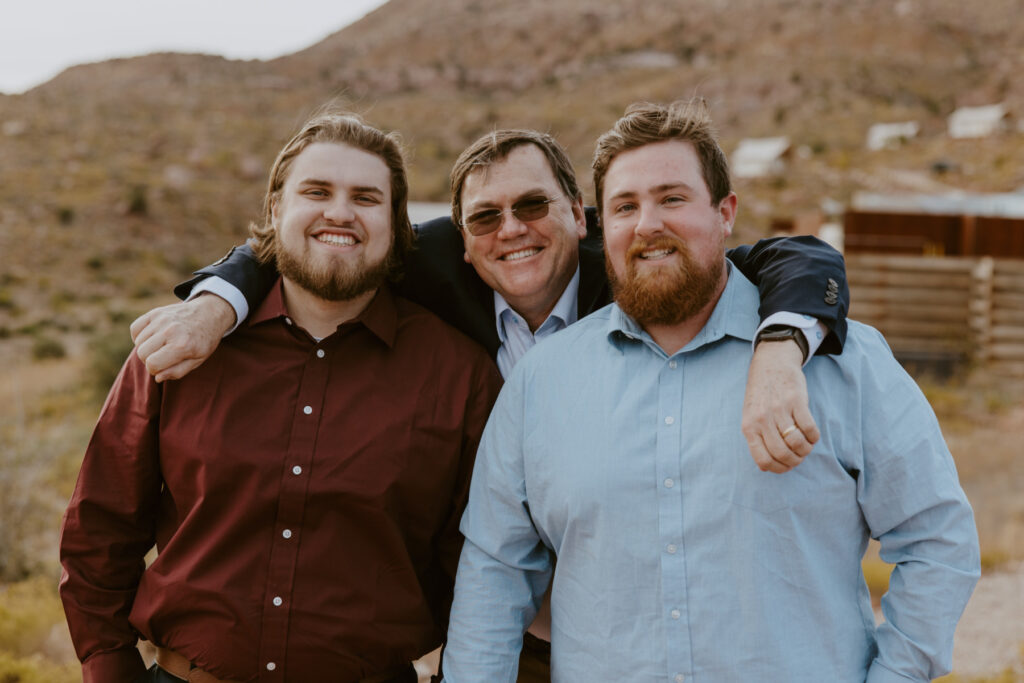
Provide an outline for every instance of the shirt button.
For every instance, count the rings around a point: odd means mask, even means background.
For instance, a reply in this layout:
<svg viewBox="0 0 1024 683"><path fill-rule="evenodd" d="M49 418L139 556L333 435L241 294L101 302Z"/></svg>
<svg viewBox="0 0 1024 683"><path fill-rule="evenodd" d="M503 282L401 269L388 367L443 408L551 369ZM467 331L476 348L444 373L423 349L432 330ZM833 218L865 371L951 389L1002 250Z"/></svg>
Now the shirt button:
<svg viewBox="0 0 1024 683"><path fill-rule="evenodd" d="M295 475L300 475L302 471L302 467L297 465L292 468L292 473Z"/></svg>
<svg viewBox="0 0 1024 683"><path fill-rule="evenodd" d="M674 359L668 363L670 369L676 369L677 367L677 363Z"/></svg>
<svg viewBox="0 0 1024 683"><path fill-rule="evenodd" d="M664 481L664 486L667 488L672 488L674 485L674 480L670 478L666 478Z"/></svg>
<svg viewBox="0 0 1024 683"><path fill-rule="evenodd" d="M316 354L317 358L324 358L325 354L325 353L323 349L317 349Z"/></svg>
<svg viewBox="0 0 1024 683"><path fill-rule="evenodd" d="M313 411L312 407L307 405L303 409L304 414L309 415L313 412Z"/></svg>
<svg viewBox="0 0 1024 683"><path fill-rule="evenodd" d="M678 609L675 609L671 610L670 614L672 618L677 620L681 617L681 613Z"/></svg>
<svg viewBox="0 0 1024 683"><path fill-rule="evenodd" d="M285 319L285 323L288 325L292 325L293 323L293 321L289 318L291 317L286 317Z"/></svg>
<svg viewBox="0 0 1024 683"><path fill-rule="evenodd" d="M675 554L677 550L677 546L674 544L669 544L666 548L667 552L670 554Z"/></svg>
<svg viewBox="0 0 1024 683"><path fill-rule="evenodd" d="M280 606L284 603L281 597L274 597L272 601L275 607L276 606Z"/></svg>
<svg viewBox="0 0 1024 683"><path fill-rule="evenodd" d="M677 674L674 678L675 683L683 683L684 679L684 678L683 674Z"/></svg>
<svg viewBox="0 0 1024 683"><path fill-rule="evenodd" d="M266 665L267 670L270 671L274 671L276 668L276 664L273 662L268 662ZM681 678L677 677L677 680L681 680Z"/></svg>
<svg viewBox="0 0 1024 683"><path fill-rule="evenodd" d="M283 538L288 539L292 538L292 531L289 529L285 529L282 533Z"/></svg>
<svg viewBox="0 0 1024 683"><path fill-rule="evenodd" d="M674 417L670 416L667 416L664 421L666 425L671 425L675 423Z"/></svg>

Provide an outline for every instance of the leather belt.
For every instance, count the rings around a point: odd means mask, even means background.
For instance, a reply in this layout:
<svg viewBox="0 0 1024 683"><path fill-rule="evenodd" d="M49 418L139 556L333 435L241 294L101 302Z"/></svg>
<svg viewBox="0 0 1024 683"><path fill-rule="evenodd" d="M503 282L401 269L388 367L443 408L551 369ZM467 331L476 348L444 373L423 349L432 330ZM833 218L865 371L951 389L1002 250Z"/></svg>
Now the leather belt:
<svg viewBox="0 0 1024 683"><path fill-rule="evenodd" d="M221 679L199 668L195 668L187 658L169 649L158 647L156 651L156 662L158 666L174 676L190 683L240 683L227 679Z"/></svg>
<svg viewBox="0 0 1024 683"><path fill-rule="evenodd" d="M218 678L208 672L194 667L188 659L174 651L166 648L156 647L156 662L158 666L172 675L189 683L241 683L233 680ZM388 683L406 671L407 667L403 667L399 669L361 679L358 683Z"/></svg>

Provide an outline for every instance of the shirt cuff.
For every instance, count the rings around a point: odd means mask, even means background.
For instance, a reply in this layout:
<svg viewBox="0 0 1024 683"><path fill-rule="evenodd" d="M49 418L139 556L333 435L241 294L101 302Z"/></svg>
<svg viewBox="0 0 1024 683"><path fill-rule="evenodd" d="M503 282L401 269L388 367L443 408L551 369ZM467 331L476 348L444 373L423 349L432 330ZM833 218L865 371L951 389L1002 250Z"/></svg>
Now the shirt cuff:
<svg viewBox="0 0 1024 683"><path fill-rule="evenodd" d="M211 276L204 279L194 286L185 302L190 301L204 292L208 292L222 298L234 309L236 316L236 323L222 336L226 337L236 330L239 325L247 318L249 310L246 299L239 289L225 280L217 276Z"/></svg>
<svg viewBox="0 0 1024 683"><path fill-rule="evenodd" d="M755 333L752 348L756 345L757 334L767 327L773 325L782 325L795 328L803 332L808 348L807 356L804 362L804 366L814 356L817 350L823 342L828 333L828 327L818 319L810 316L783 311L768 316L758 327Z"/></svg>
<svg viewBox="0 0 1024 683"><path fill-rule="evenodd" d="M142 657L138 650L134 648L97 653L85 660L82 665L83 683L108 683L114 681L132 682L138 679L146 670Z"/></svg>

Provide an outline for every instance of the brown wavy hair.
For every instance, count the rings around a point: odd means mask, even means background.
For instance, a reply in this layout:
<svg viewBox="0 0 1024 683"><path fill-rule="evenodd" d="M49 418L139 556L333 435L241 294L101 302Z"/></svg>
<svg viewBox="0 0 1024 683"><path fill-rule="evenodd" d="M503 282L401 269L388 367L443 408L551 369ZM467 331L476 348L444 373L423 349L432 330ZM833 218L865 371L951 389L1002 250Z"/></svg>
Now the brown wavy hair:
<svg viewBox="0 0 1024 683"><path fill-rule="evenodd" d="M464 150L455 163L451 172L451 211L453 223L462 228L461 195L466 178L471 172L488 166L507 157L513 149L523 145L531 144L540 149L545 156L560 187L570 201L576 200L580 193L573 165L564 149L551 135L532 130L520 129L505 129L491 132L481 137Z"/></svg>
<svg viewBox="0 0 1024 683"><path fill-rule="evenodd" d="M311 144L321 142L346 144L377 156L384 161L390 172L392 223L394 241L389 260L389 274L393 281L399 276L399 269L409 251L413 248L414 236L408 215L408 186L400 138L396 132L386 133L365 123L357 114L339 110L324 110L308 120L282 149L273 165L264 199L262 223L251 222L249 244L258 260L263 264L276 258L272 208L279 199L294 159Z"/></svg>
<svg viewBox="0 0 1024 683"><path fill-rule="evenodd" d="M628 150L667 140L679 140L692 143L701 164L703 178L710 192L712 205L718 205L732 190L727 159L718 142L708 108L703 98L696 98L687 101L681 100L666 106L643 102L632 104L610 130L602 135L597 141L592 165L598 212L602 216L604 180L609 166L617 155Z"/></svg>

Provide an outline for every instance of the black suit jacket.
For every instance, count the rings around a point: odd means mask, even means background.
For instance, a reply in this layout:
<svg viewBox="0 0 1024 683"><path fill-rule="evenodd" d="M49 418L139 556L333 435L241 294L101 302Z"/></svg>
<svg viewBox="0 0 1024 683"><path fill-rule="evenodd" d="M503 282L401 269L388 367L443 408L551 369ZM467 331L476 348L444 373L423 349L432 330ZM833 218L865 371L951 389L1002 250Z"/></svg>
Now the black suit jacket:
<svg viewBox="0 0 1024 683"><path fill-rule="evenodd" d="M842 255L814 237L769 238L729 250L726 255L761 291L761 319L776 312L787 311L815 316L830 328L830 333L817 353L840 353L845 339L849 296ZM494 358L500 345L494 314L493 291L463 259L464 249L461 234L449 217L442 217L415 226L417 237L416 247L405 265L404 276L397 286L398 293L428 309L484 346ZM216 275L236 286L246 297L250 310L254 310L278 277L273 265L259 265L246 244L233 249L221 260L196 272L196 277L177 285L175 293L184 299L197 282L206 277ZM586 208L587 236L579 243L580 277L577 312L579 319L611 302L611 293L604 267L602 236L594 208Z"/></svg>

